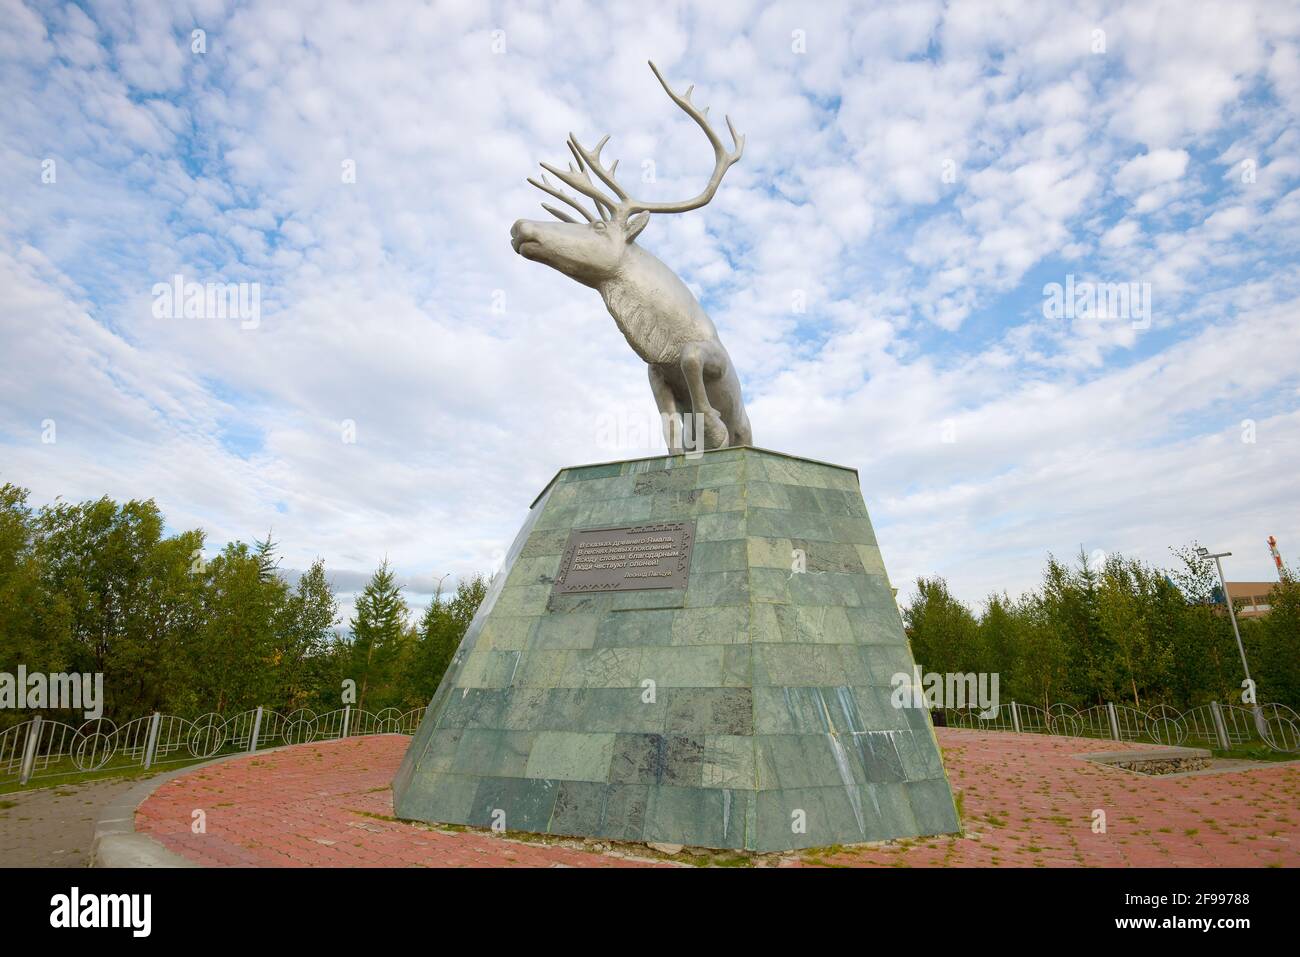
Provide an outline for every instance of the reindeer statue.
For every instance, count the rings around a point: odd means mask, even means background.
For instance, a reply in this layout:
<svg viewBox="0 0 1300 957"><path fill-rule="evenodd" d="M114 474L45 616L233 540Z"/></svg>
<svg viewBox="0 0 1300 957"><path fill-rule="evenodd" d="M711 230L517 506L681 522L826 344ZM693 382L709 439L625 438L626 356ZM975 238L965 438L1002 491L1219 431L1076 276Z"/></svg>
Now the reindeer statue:
<svg viewBox="0 0 1300 957"><path fill-rule="evenodd" d="M707 107L700 111L690 101L693 86L680 96L673 92L652 61L651 69L671 99L703 130L715 152L715 168L704 190L694 198L678 202L649 202L631 198L615 177L617 161L606 169L599 156L610 136L606 135L591 151L583 148L571 132L566 143L574 159L565 172L542 162L542 168L593 202L595 217L575 197L556 186L545 176L527 181L576 210L586 220L585 224L545 202L542 207L564 222L518 220L511 229L512 246L519 255L544 264L598 291L631 348L647 363L651 388L663 422L665 440L671 453L684 451L687 444L706 450L753 443L737 374L711 320L682 280L661 261L634 242L653 214L686 212L706 205L713 197L726 171L741 158L745 141L726 118L735 151L728 151L707 120ZM697 425L688 443L683 421ZM605 189L592 181L592 171Z"/></svg>

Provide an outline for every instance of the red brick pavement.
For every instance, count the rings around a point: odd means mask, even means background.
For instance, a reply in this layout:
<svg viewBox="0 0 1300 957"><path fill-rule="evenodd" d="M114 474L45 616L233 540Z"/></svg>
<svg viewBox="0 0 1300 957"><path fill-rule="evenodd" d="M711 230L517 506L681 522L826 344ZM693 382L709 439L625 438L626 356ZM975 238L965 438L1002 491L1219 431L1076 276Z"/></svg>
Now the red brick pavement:
<svg viewBox="0 0 1300 957"><path fill-rule="evenodd" d="M1114 742L942 729L938 732L951 782L961 795L966 836L870 845L765 859L786 866L821 864L857 866L1294 866L1300 863L1300 764L1221 774L1173 778L1147 777L1073 758L1082 751L1118 750ZM137 811L136 826L172 850L207 866L633 866L652 862L614 855L633 851L625 846L607 853L574 845L526 843L478 831L447 831L393 821L389 783L410 740L399 736L378 736L308 745L225 762L186 774L159 788ZM192 811L206 813L206 834L191 833ZM1093 811L1105 811L1106 833L1093 833Z"/></svg>
<svg viewBox="0 0 1300 957"><path fill-rule="evenodd" d="M1072 757L1082 752L1148 748L1087 739L941 729L937 731L950 781L961 797L965 837L928 839L877 846L861 846L820 858L826 863L866 866L1192 866L1295 866L1300 863L1300 762L1228 773L1168 777L1146 776ZM1093 832L1094 811L1105 812L1105 833Z"/></svg>

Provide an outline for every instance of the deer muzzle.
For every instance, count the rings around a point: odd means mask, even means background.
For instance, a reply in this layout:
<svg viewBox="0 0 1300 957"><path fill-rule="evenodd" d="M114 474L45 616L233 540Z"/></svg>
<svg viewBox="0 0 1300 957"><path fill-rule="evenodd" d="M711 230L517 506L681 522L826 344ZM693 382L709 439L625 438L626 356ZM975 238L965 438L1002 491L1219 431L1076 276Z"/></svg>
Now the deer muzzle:
<svg viewBox="0 0 1300 957"><path fill-rule="evenodd" d="M516 253L521 253L521 246L527 242L535 242L539 239L536 228L536 223L523 219L515 221L511 229L511 244Z"/></svg>

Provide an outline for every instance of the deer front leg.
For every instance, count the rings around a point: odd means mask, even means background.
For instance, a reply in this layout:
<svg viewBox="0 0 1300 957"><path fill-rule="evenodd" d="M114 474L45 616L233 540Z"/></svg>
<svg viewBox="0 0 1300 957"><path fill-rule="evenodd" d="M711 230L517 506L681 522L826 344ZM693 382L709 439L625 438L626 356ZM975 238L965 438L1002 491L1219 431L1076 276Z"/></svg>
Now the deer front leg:
<svg viewBox="0 0 1300 957"><path fill-rule="evenodd" d="M650 363L647 367L650 385L660 414L664 439L670 454L679 454L685 451L682 432L682 412L676 395L673 391L662 368Z"/></svg>
<svg viewBox="0 0 1300 957"><path fill-rule="evenodd" d="M705 449L725 448L729 443L729 432L718 411L711 405L705 385L706 378L715 379L724 373L724 359L708 342L692 342L683 347L680 362L680 368L690 395L693 412L702 417Z"/></svg>

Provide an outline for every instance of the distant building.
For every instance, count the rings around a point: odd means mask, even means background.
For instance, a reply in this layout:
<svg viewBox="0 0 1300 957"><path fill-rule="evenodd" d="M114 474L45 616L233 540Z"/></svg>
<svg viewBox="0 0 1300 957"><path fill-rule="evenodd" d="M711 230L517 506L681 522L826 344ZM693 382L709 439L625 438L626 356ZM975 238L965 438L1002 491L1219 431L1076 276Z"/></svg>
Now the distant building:
<svg viewBox="0 0 1300 957"><path fill-rule="evenodd" d="M1236 608L1238 602L1244 602L1244 606L1237 607L1237 616L1242 619L1263 617L1271 610L1269 595L1278 582L1227 582L1227 591Z"/></svg>

